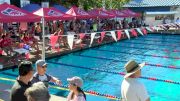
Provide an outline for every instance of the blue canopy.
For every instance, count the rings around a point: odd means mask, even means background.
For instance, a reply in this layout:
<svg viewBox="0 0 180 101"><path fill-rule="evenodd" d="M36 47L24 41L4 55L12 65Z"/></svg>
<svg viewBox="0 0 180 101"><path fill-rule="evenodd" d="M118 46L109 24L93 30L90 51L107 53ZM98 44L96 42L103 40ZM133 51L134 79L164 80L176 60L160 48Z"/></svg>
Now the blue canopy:
<svg viewBox="0 0 180 101"><path fill-rule="evenodd" d="M33 12L41 8L42 7L37 4L29 4L21 8L23 9L30 12Z"/></svg>
<svg viewBox="0 0 180 101"><path fill-rule="evenodd" d="M65 12L69 10L63 6L59 5L54 5L53 7L63 12Z"/></svg>

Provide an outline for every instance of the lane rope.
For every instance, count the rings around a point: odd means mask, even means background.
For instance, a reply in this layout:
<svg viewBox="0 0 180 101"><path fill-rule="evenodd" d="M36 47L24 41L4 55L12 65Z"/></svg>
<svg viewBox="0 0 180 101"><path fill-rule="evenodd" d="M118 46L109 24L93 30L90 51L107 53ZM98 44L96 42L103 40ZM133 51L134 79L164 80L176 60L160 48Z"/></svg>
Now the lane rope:
<svg viewBox="0 0 180 101"><path fill-rule="evenodd" d="M175 53L180 52L180 50L177 50L175 49L171 51L172 50L164 49L154 48L140 47L136 47L133 45L129 46L117 44L113 43L114 44L117 46L121 46L127 48L133 48L140 49L153 50L157 50L167 52L177 52ZM110 46L108 47L112 47L114 46Z"/></svg>
<svg viewBox="0 0 180 101"><path fill-rule="evenodd" d="M83 90L86 94L90 95L99 96L109 99L116 100L122 100L122 98L108 94L104 94L97 92L89 90ZM68 86L62 85L63 86L59 86L51 82L50 83L50 87L56 89L60 90L69 91ZM0 80L7 81L15 82L17 80L6 78L0 77Z"/></svg>
<svg viewBox="0 0 180 101"><path fill-rule="evenodd" d="M180 45L168 44L157 44L147 43L135 42L124 42L120 44L126 43L135 44L137 44L150 45L155 45L158 46L156 45L161 46L165 46L178 47Z"/></svg>
<svg viewBox="0 0 180 101"><path fill-rule="evenodd" d="M170 43L168 42L175 43L180 43L179 41L169 40L161 40L155 39L143 38L145 39L141 39L141 41L145 41L158 42L163 42Z"/></svg>
<svg viewBox="0 0 180 101"><path fill-rule="evenodd" d="M115 62L122 62L126 63L128 61L119 60L111 58L101 57L94 56L90 56L79 54L74 54L72 55L78 56L90 58L93 58L105 60L113 60ZM167 66L160 64L153 64L146 62L147 67L148 66L157 67L167 68L174 69L180 69L180 67L179 67L172 65Z"/></svg>
<svg viewBox="0 0 180 101"><path fill-rule="evenodd" d="M147 56L157 58L158 57L159 58L172 59L180 60L180 57L174 57L166 56L154 55L156 54L152 55L144 54L136 53L122 52L111 50L97 49L91 49L93 50L107 52L117 53L128 54L136 55Z"/></svg>
<svg viewBox="0 0 180 101"><path fill-rule="evenodd" d="M152 36L150 35L145 38L153 38L151 39L157 38L157 39L166 37L167 38L170 40L180 40L180 38L176 38L180 36L178 34L176 37L174 36L169 37L171 36L161 36L163 35L157 36Z"/></svg>
<svg viewBox="0 0 180 101"><path fill-rule="evenodd" d="M106 70L97 68L93 68L81 66L78 66L70 64L62 63L58 62L54 62L48 61L48 63L50 63L58 65L67 66L72 67L85 69L98 71L108 73L120 75L124 76L126 74L122 72L118 72ZM160 79L153 77L149 77L141 76L140 78L148 80L157 81L168 83L180 85L180 82L178 82L171 80L166 80Z"/></svg>
<svg viewBox="0 0 180 101"><path fill-rule="evenodd" d="M149 39L147 40L159 41L163 41L161 40L165 41L168 41L180 43L179 39L180 41L180 39L172 38L167 38L163 36L158 38L154 37L147 36L142 38L146 40ZM177 37L179 37L178 35Z"/></svg>

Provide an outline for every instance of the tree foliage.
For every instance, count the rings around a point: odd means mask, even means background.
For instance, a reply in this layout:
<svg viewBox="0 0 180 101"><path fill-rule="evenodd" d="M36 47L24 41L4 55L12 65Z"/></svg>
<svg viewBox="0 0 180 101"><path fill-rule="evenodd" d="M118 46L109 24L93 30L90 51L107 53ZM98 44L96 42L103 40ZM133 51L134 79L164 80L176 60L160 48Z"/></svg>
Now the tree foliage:
<svg viewBox="0 0 180 101"><path fill-rule="evenodd" d="M122 6L123 5L131 0L31 0L31 2L36 3L41 3L43 1L49 1L51 6L51 4L59 4L64 6L69 7L73 5L79 6L85 9L86 10L88 10L94 8L102 8L103 6L103 4L105 4L105 8L108 9L112 9L110 8L115 9L120 9ZM104 1L105 3L102 2Z"/></svg>
<svg viewBox="0 0 180 101"><path fill-rule="evenodd" d="M102 8L103 6L103 4L105 4L105 9L112 9L110 8L114 9L118 9L122 8L122 6L126 3L130 1L131 0L78 0L78 2L79 6L80 6L87 10L87 9L98 8ZM104 1L105 3L103 3Z"/></svg>

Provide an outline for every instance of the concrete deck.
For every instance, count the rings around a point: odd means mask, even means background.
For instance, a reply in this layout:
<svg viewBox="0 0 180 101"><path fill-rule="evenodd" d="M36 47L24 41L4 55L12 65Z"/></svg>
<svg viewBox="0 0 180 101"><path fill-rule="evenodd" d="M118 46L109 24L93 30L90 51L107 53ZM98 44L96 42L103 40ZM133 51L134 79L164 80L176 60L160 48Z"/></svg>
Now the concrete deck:
<svg viewBox="0 0 180 101"><path fill-rule="evenodd" d="M7 84L4 84L0 83L0 101L10 101L10 97L9 99L10 94L10 90L12 86ZM51 97L50 101L66 101L66 98L60 97L55 95L51 95Z"/></svg>

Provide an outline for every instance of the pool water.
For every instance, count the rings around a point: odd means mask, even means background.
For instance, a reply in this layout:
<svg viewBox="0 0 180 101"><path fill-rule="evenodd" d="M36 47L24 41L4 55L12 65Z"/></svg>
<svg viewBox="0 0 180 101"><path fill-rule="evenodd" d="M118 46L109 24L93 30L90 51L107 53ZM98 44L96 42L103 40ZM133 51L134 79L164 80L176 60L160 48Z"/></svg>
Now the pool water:
<svg viewBox="0 0 180 101"><path fill-rule="evenodd" d="M107 94L119 97L121 97L120 91L121 83L123 79L123 75L112 73L113 72L125 72L123 65L129 60L133 59L140 63L141 62L145 62L156 65L161 64L159 67L146 65L142 70L142 77L148 77L157 78L163 80L170 80L176 82L180 82L180 57L180 50L180 46L179 48L180 42L180 35L168 35L154 34L150 34L146 36L140 36L137 38L133 38L130 40L122 40L116 43L109 44L102 46L82 51L77 52L47 60L48 64L48 73L60 79L63 83L63 85L67 85L66 79L73 76L80 76L84 80L84 84L83 89L86 90L90 90L98 92L103 94ZM180 93L180 84L177 84L160 81L138 78L146 87L150 96L151 101L179 101ZM11 70L8 70L0 72L0 77L15 79L17 75L17 70L13 71ZM87 101L115 101L104 97L97 96L87 95ZM66 97L69 92L61 90L50 88L50 92L57 95ZM12 84L12 82L4 81L0 81L2 83ZM176 66L176 68L164 68L169 66ZM100 70L111 71L109 72L104 72Z"/></svg>

